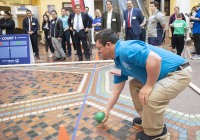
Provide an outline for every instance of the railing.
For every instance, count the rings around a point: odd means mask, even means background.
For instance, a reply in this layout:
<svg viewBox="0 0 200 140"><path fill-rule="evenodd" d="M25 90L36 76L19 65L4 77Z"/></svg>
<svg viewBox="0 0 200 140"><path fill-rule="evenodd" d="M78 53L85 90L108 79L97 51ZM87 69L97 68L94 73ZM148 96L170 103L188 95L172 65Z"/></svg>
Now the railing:
<svg viewBox="0 0 200 140"><path fill-rule="evenodd" d="M133 0L131 1L136 1L139 7L142 11L144 15L144 16L148 18L149 17L149 13L145 5L144 4L143 0Z"/></svg>

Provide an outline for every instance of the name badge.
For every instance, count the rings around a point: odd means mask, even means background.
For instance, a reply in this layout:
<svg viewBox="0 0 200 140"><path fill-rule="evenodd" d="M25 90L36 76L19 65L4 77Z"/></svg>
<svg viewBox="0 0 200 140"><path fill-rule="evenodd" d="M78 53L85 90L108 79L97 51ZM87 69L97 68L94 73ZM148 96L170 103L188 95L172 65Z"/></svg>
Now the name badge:
<svg viewBox="0 0 200 140"><path fill-rule="evenodd" d="M135 15L133 18L132 16L132 19L136 19Z"/></svg>
<svg viewBox="0 0 200 140"><path fill-rule="evenodd" d="M2 35L5 35L6 33L6 29L3 29L2 31Z"/></svg>
<svg viewBox="0 0 200 140"><path fill-rule="evenodd" d="M111 68L111 74L118 75L116 76L121 76L121 70L116 68Z"/></svg>
<svg viewBox="0 0 200 140"><path fill-rule="evenodd" d="M32 25L37 25L34 23L32 23Z"/></svg>
<svg viewBox="0 0 200 140"><path fill-rule="evenodd" d="M112 19L112 21L116 21L116 19Z"/></svg>

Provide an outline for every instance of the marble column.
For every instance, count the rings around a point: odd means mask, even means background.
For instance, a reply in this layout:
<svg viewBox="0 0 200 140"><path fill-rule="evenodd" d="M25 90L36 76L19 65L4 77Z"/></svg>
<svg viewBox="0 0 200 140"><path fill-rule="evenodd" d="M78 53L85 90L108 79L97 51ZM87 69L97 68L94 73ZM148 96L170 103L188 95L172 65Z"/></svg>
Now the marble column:
<svg viewBox="0 0 200 140"><path fill-rule="evenodd" d="M94 0L84 0L84 2L85 6L89 7L89 13L88 13L91 17L92 15L93 20L95 17L95 13L94 4ZM91 32L92 36L92 44L94 44L94 38L93 34L94 30L93 27Z"/></svg>
<svg viewBox="0 0 200 140"><path fill-rule="evenodd" d="M164 12L165 1L163 0L161 0L160 9L160 10L163 14Z"/></svg>

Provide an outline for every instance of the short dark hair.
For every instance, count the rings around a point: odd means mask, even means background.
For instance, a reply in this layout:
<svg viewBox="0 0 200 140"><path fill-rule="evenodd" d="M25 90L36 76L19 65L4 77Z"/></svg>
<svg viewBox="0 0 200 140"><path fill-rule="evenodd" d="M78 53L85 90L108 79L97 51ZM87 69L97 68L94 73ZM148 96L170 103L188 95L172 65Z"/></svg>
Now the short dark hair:
<svg viewBox="0 0 200 140"><path fill-rule="evenodd" d="M177 13L177 18L182 18L182 14L180 12L178 15Z"/></svg>
<svg viewBox="0 0 200 140"><path fill-rule="evenodd" d="M85 9L88 8L89 11L89 8L90 7L86 6Z"/></svg>
<svg viewBox="0 0 200 140"><path fill-rule="evenodd" d="M57 11L56 10L52 10L51 13L54 12L56 15L57 13Z"/></svg>
<svg viewBox="0 0 200 140"><path fill-rule="evenodd" d="M112 1L111 0L107 0L106 3L106 5L109 1L110 2L112 6Z"/></svg>
<svg viewBox="0 0 200 140"><path fill-rule="evenodd" d="M61 10L65 10L66 12L66 9L65 8L61 8Z"/></svg>
<svg viewBox="0 0 200 140"><path fill-rule="evenodd" d="M3 13L9 16L11 16L11 15L10 11L6 11Z"/></svg>
<svg viewBox="0 0 200 140"><path fill-rule="evenodd" d="M126 0L128 1L126 2L131 1L129 2L133 3L132 0Z"/></svg>
<svg viewBox="0 0 200 140"><path fill-rule="evenodd" d="M154 6L158 8L159 4L157 1L151 1L150 4L154 4Z"/></svg>
<svg viewBox="0 0 200 140"><path fill-rule="evenodd" d="M181 9L177 6L175 6L174 9L177 8L179 10Z"/></svg>
<svg viewBox="0 0 200 140"><path fill-rule="evenodd" d="M32 11L28 9L27 8L26 12L31 12L32 14Z"/></svg>
<svg viewBox="0 0 200 140"><path fill-rule="evenodd" d="M80 4L76 4L75 7L76 9L77 6L81 7L81 5Z"/></svg>
<svg viewBox="0 0 200 140"><path fill-rule="evenodd" d="M110 43L115 44L119 39L116 33L110 29L105 29L101 31L95 36L95 42L98 40L100 44L103 44L101 45L105 46L107 42L112 42Z"/></svg>

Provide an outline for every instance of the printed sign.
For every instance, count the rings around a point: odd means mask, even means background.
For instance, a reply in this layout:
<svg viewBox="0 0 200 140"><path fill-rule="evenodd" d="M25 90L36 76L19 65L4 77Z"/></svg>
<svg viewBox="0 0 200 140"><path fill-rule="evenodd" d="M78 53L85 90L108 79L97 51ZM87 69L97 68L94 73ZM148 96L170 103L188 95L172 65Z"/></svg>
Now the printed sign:
<svg viewBox="0 0 200 140"><path fill-rule="evenodd" d="M11 35L0 35L0 65L20 64L27 64L34 63L34 59L33 55L32 46L30 42L30 38L28 34L15 34Z"/></svg>

